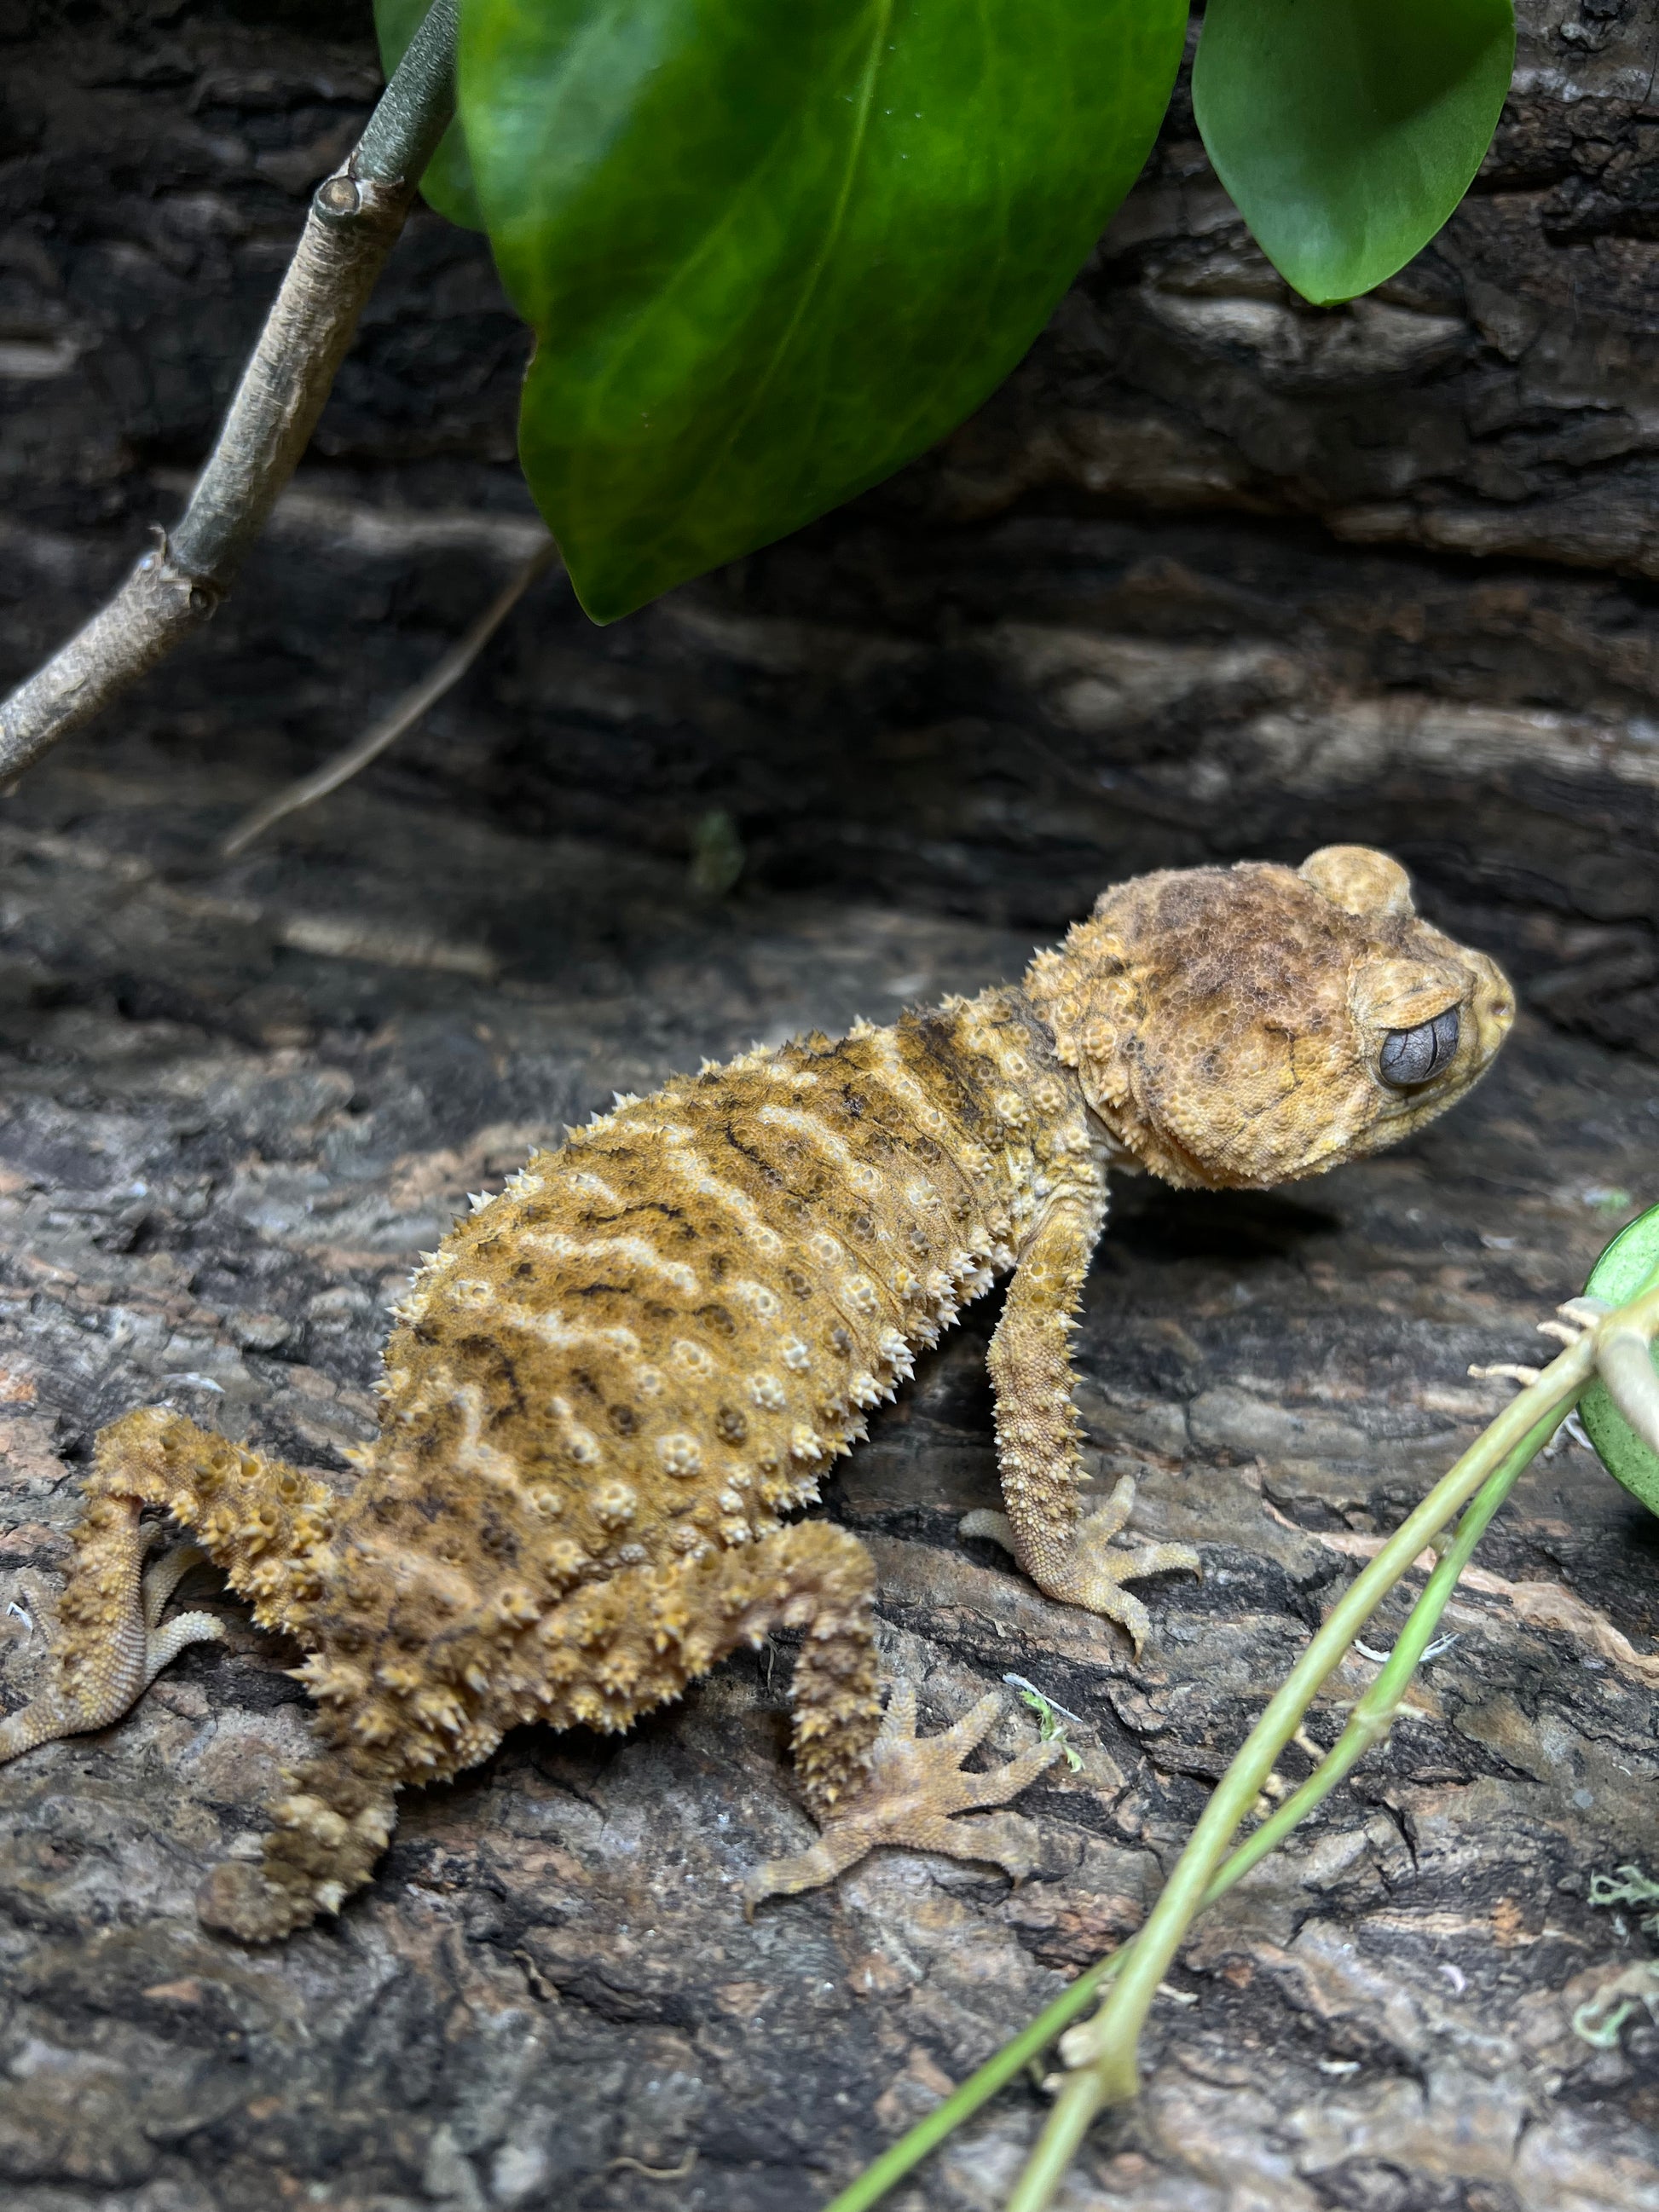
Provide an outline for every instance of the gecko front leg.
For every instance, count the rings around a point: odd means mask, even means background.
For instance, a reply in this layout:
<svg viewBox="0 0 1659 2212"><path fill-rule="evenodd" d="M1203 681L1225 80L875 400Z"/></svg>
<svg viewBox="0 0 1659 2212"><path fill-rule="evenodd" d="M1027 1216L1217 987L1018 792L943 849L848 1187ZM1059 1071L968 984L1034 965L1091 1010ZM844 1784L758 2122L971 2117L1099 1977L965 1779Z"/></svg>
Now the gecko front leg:
<svg viewBox="0 0 1659 2212"><path fill-rule="evenodd" d="M1079 1448L1080 1424L1073 1395L1076 1378L1070 1352L1078 1304L1098 1229L1098 1208L1076 1197L1056 1205L1033 1235L1021 1257L989 1352L1001 1486L1006 1513L974 1512L960 1523L962 1534L991 1538L1008 1549L1045 1595L1114 1620L1127 1630L1138 1654L1152 1626L1146 1607L1122 1587L1126 1582L1176 1569L1200 1572L1198 1554L1188 1546L1167 1544L1127 1552L1109 1548L1127 1520L1135 1495L1133 1478L1122 1478L1107 1504L1086 1516L1081 1510L1081 1486L1087 1476Z"/></svg>

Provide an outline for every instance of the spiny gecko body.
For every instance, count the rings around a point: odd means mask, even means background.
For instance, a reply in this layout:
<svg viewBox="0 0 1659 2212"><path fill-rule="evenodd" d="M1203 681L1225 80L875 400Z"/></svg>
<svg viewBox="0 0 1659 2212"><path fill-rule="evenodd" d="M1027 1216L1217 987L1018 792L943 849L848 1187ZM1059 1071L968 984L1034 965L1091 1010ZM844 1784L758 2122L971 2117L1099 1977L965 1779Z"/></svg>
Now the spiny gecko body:
<svg viewBox="0 0 1659 2212"><path fill-rule="evenodd" d="M156 1510L190 1533L268 1627L284 1629L310 1653L301 1673L316 1703L316 1756L285 1781L260 1862L219 1865L198 1900L204 1921L249 1941L269 1941L342 1905L388 1843L398 1786L454 1775L526 1720L621 1730L732 1651L781 1626L804 1631L792 1692L795 1771L821 1840L751 1877L748 1899L824 1882L879 1842L1025 1865L998 1824L957 1824L954 1811L1005 1803L1059 1753L1051 1741L987 1774L960 1764L994 1718L994 1696L939 1737L915 1738L914 1696L899 1685L882 1713L869 1553L850 1533L792 1515L968 1301L1012 1275L990 1354L1005 1515L973 1514L963 1528L1002 1542L1044 1593L1147 1632L1126 1580L1199 1563L1186 1547L1112 1550L1133 1492L1086 1516L1069 1340L1114 1163L1188 1186L1259 1187L1309 1175L1388 1145L1453 1103L1487 1066L1513 1017L1501 972L1415 917L1404 872L1381 853L1338 846L1291 868L1255 864L1152 875L1117 887L1015 987L744 1055L595 1118L460 1222L416 1276L386 1352L381 1428L347 1495L156 1407L122 1419L100 1437L48 1691L0 1724L0 1759L116 1720L184 1645L221 1632L210 1614L163 1615L191 1548L144 1566Z"/></svg>

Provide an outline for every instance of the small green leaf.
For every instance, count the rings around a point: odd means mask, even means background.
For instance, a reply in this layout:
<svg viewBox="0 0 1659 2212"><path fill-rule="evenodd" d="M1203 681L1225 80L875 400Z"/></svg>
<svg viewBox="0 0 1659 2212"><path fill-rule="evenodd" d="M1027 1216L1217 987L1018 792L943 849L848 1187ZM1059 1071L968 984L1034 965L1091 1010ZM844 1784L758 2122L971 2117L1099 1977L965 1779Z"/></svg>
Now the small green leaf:
<svg viewBox="0 0 1659 2212"><path fill-rule="evenodd" d="M1021 1699L1038 1715L1039 1741L1042 1742L1055 1741L1060 1745L1062 1756L1071 1771L1080 1771L1083 1766L1082 1758L1067 1742L1065 1729L1050 1701L1033 1686L1024 1684L1020 1690ZM1015 1677L1005 1676L1005 1680L1013 1680Z"/></svg>
<svg viewBox="0 0 1659 2212"><path fill-rule="evenodd" d="M521 412L520 457L583 605L597 620L615 619L685 579L774 539L881 479L951 428L1010 372L1040 331L1145 160L1166 104L1185 34L1184 0L465 0L459 103L478 194L504 282L538 341Z"/></svg>
<svg viewBox="0 0 1659 2212"><path fill-rule="evenodd" d="M1575 2009L1570 2018L1572 2032L1596 2050L1617 2049L1623 2027L1637 2010L1644 2007L1650 2020L1659 2020L1659 1964L1647 1960L1627 1967Z"/></svg>
<svg viewBox="0 0 1659 2212"><path fill-rule="evenodd" d="M486 228L477 203L467 149L459 120L450 125L421 181L422 194L438 213L461 227L480 231ZM432 0L374 0L374 12L383 69L388 79L428 12Z"/></svg>
<svg viewBox="0 0 1659 2212"><path fill-rule="evenodd" d="M694 829L689 874L693 889L711 898L721 898L734 888L744 868L746 855L739 831L729 811L714 807L701 816Z"/></svg>
<svg viewBox="0 0 1659 2212"><path fill-rule="evenodd" d="M1600 1212L1611 1213L1626 1211L1633 1202L1632 1194L1620 1186L1590 1186L1583 1193L1584 1201Z"/></svg>
<svg viewBox="0 0 1659 2212"><path fill-rule="evenodd" d="M1609 1908L1624 1904L1650 1905L1659 1904L1659 1882L1656 1882L1637 1864L1626 1862L1619 1867L1614 1876L1597 1872L1591 1875L1588 1901L1594 1907Z"/></svg>
<svg viewBox="0 0 1659 2212"><path fill-rule="evenodd" d="M1653 1512L1659 1515L1659 1459L1630 1427L1598 1378L1586 1389L1577 1407L1581 1422L1607 1470ZM1586 1294L1617 1304L1626 1304L1659 1281L1659 1206L1655 1206L1631 1223L1614 1237L1598 1259L1586 1285Z"/></svg>
<svg viewBox="0 0 1659 2212"><path fill-rule="evenodd" d="M1212 163L1264 252L1291 285L1316 305L1341 302L1380 283L1414 256L1447 221L1478 170L1497 125L1514 67L1513 0L1209 0L1192 78L1195 117Z"/></svg>

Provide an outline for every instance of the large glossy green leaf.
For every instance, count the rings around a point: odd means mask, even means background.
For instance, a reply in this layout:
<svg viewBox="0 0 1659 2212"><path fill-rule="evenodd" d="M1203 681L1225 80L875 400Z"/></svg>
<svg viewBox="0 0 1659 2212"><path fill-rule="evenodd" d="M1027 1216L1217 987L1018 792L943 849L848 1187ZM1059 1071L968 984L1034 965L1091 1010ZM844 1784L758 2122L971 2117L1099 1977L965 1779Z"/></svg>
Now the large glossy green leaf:
<svg viewBox="0 0 1659 2212"><path fill-rule="evenodd" d="M465 0L459 100L478 193L504 281L538 338L521 414L521 459L585 607L601 621L622 615L681 580L780 536L885 476L957 423L1008 373L1037 334L1146 157L1166 102L1182 46L1185 0Z"/></svg>
<svg viewBox="0 0 1659 2212"><path fill-rule="evenodd" d="M1449 216L1476 172L1494 132L1513 70L1515 33L1512 0L1209 0L1192 79L1195 113L1210 160L1267 255L1295 288L1316 305L1345 301L1384 281L1422 248Z"/></svg>
<svg viewBox="0 0 1659 2212"><path fill-rule="evenodd" d="M468 154L459 121L448 129L422 179L422 194L435 210L457 224L479 231L485 228L477 204ZM374 17L383 69L389 78L429 9L431 0L374 0Z"/></svg>
<svg viewBox="0 0 1659 2212"><path fill-rule="evenodd" d="M1582 1423L1608 1471L1655 1513L1659 1513L1659 1459L1626 1422L1599 1378L1584 1393L1578 1408ZM1585 1287L1587 1294L1616 1304L1626 1304L1659 1281L1659 1206L1644 1212L1620 1232L1600 1256Z"/></svg>

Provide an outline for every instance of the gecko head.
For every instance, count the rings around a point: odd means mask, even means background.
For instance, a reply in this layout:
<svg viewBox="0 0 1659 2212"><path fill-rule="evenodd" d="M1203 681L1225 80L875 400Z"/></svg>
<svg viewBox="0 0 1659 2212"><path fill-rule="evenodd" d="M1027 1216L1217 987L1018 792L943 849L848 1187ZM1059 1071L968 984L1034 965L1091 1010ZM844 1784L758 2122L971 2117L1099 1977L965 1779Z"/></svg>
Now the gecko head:
<svg viewBox="0 0 1659 2212"><path fill-rule="evenodd" d="M1417 917L1406 872L1387 854L1362 846L1331 846L1315 853L1297 868L1257 863L1156 873L1109 889L1058 950L1037 956L1025 988L1050 1024L1060 1057L1079 1071L1089 1104L1118 1144L1140 1165L1179 1185L1255 1188L1311 1175L1389 1146L1449 1106L1485 1073L1514 1019L1514 994L1498 966Z"/></svg>

